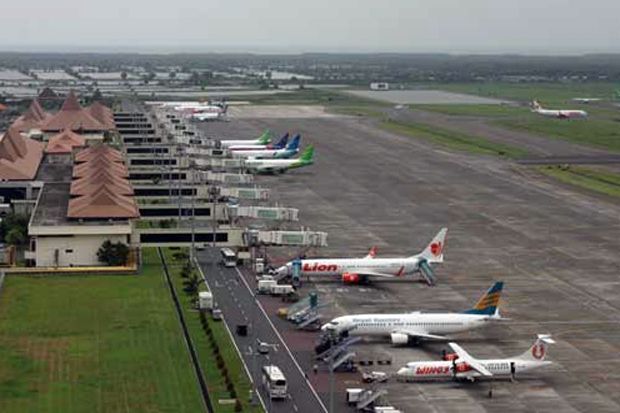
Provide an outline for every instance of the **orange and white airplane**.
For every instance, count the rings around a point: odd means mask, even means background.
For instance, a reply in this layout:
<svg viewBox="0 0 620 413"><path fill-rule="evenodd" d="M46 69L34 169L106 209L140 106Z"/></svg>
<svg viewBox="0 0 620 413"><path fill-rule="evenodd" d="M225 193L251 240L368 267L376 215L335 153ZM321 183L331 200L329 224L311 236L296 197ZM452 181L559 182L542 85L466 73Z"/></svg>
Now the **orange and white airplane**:
<svg viewBox="0 0 620 413"><path fill-rule="evenodd" d="M340 277L343 282L349 284L358 284L367 282L370 278L381 278L386 279L402 277L419 272L430 286L435 284L435 278L430 265L442 263L447 228L442 228L422 252L408 257L392 258L376 258L376 248L371 249L368 255L362 258L332 258L298 259L289 262L275 271L279 275L284 275L313 276L329 276Z"/></svg>
<svg viewBox="0 0 620 413"><path fill-rule="evenodd" d="M407 363L407 365L398 370L397 375L407 381L424 381L440 379L457 379L473 381L480 379L507 378L513 378L517 373L530 371L553 363L545 360L548 345L556 343L548 334L539 334L534 344L524 353L515 357L499 359L477 359L473 357L457 344L452 342L448 344L454 352L446 355L443 361L420 361Z"/></svg>
<svg viewBox="0 0 620 413"><path fill-rule="evenodd" d="M537 100L533 100L531 104L532 112L539 114L543 116L552 117L561 119L582 118L586 118L588 115L587 111L572 109L567 110L563 109L544 109Z"/></svg>

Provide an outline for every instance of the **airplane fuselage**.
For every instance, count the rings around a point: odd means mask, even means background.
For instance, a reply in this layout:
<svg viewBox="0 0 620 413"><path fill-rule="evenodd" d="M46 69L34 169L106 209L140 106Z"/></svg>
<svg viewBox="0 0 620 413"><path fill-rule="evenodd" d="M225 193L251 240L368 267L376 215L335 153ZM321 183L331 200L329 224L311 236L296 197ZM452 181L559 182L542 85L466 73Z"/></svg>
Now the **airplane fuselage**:
<svg viewBox="0 0 620 413"><path fill-rule="evenodd" d="M428 313L414 312L399 314L373 314L349 315L336 318L325 326L339 332L346 332L350 335L357 336L373 336L390 337L392 333L400 331L417 332L428 334L441 335L456 333L478 328L488 324L491 317L486 315L459 313Z"/></svg>
<svg viewBox="0 0 620 413"><path fill-rule="evenodd" d="M287 159L297 154L298 150L290 149L262 149L260 150L254 150L234 151L233 154L234 157L244 158L267 159Z"/></svg>
<svg viewBox="0 0 620 413"><path fill-rule="evenodd" d="M560 110L540 109L536 109L535 112L543 116L557 118L561 119L580 118L584 118L588 116L586 111L578 110Z"/></svg>
<svg viewBox="0 0 620 413"><path fill-rule="evenodd" d="M341 276L346 273L355 274L366 271L372 271L399 276L407 275L416 272L419 268L420 259L417 257L408 257L406 258L337 258L307 259L301 260L301 275L308 276L316 275L319 276ZM287 267L291 270L292 264L288 262Z"/></svg>
<svg viewBox="0 0 620 413"><path fill-rule="evenodd" d="M409 381L423 381L443 379L452 379L453 375L453 366L456 365L456 378L475 380L484 377L465 362L460 362L457 358L454 363L451 361L424 361L407 363L407 366L398 370L397 375L402 379ZM516 358L508 358L506 359L494 359L478 360L484 367L492 373L494 378L510 377L513 369L515 374L526 372L551 364L551 361L537 361L523 360Z"/></svg>
<svg viewBox="0 0 620 413"><path fill-rule="evenodd" d="M222 147L227 148L228 148L232 146L247 145L261 145L262 140L260 139L254 139L252 140L221 140L220 143Z"/></svg>

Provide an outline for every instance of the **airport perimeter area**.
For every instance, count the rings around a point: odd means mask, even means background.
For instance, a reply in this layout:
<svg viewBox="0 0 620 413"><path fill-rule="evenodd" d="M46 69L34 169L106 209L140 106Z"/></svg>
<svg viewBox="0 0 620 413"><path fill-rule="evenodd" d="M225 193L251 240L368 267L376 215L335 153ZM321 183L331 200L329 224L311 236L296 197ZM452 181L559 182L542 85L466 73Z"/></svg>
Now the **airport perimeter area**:
<svg viewBox="0 0 620 413"><path fill-rule="evenodd" d="M396 256L417 254L443 225L449 228L444 264L437 267L438 285L432 288L416 281L378 282L371 286L343 285L337 282L305 283L301 294L316 288L329 306L321 311L324 321L343 314L401 312L417 310L460 311L469 308L493 281L502 280L506 283L500 311L511 320L453 338L473 356L483 358L512 356L527 350L538 333L551 333L557 342L547 354L554 365L508 381L494 383L494 398L487 398L488 383L399 383L393 380L380 387L387 389L389 402L404 411L429 412L558 412L585 411L610 412L620 411L620 361L616 356L620 348L620 298L618 240L620 229L620 205L609 200L600 200L527 173L511 161L494 157L451 152L424 141L376 129L368 120L349 117L294 118L288 109L281 119L274 113L268 118L238 117L227 123L211 123L200 125L211 136L256 136L267 127L279 133L296 131L317 148L316 165L280 176L259 177L258 182L270 186L278 200L300 209L304 225L329 233L329 248L309 253L337 257L363 257L373 245L379 246L379 255ZM326 372L312 373L315 333L294 331L292 326L276 320L275 311L282 306L279 299L268 297L260 301L325 403L330 396ZM359 357L391 357L392 365L380 368L391 374L409 361L439 359L444 343L429 343L416 347L393 347L389 342L367 341L353 346ZM336 399L341 411L347 411L343 401L346 387L362 387L359 375L337 374ZM295 251L270 250L270 255L285 262Z"/></svg>

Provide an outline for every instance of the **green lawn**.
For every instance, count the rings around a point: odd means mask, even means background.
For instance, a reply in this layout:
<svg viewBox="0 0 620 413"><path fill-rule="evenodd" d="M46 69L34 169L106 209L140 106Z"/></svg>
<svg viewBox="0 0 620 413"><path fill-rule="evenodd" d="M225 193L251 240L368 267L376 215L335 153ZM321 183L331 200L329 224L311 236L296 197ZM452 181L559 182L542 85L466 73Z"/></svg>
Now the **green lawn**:
<svg viewBox="0 0 620 413"><path fill-rule="evenodd" d="M141 275L110 276L59 276L39 277L9 276L0 295L0 413L20 412L196 412L204 410L194 374L157 256L151 251L146 251L144 271Z"/></svg>
<svg viewBox="0 0 620 413"><path fill-rule="evenodd" d="M216 360L213 349L201 324L198 313L194 308L195 298L183 291L183 278L180 276L183 260L176 261L173 256L180 251L187 253L187 249L177 250L163 249L175 289L182 305L187 325L204 371L213 405L217 412L225 413L234 412L234 405L228 404L219 404L218 400L230 399L223 377L216 366ZM208 322L235 387L237 395L243 406L243 411L252 412L263 412L262 408L258 406L249 406L248 397L251 385L245 370L223 322L219 321L214 321L208 316ZM206 290L203 283L201 289Z"/></svg>
<svg viewBox="0 0 620 413"><path fill-rule="evenodd" d="M541 116L529 116L531 117L496 121L494 122L500 126L511 129L520 130L546 136L551 138L564 139L575 143L593 146L613 151L620 151L620 122L612 120L596 119L592 118L576 120L567 120L539 117Z"/></svg>
<svg viewBox="0 0 620 413"><path fill-rule="evenodd" d="M421 110L435 112L449 115L458 116L494 117L510 117L530 114L529 108L523 107L505 105L485 104L434 104L432 105L408 105L413 110Z"/></svg>
<svg viewBox="0 0 620 413"><path fill-rule="evenodd" d="M488 83L470 83L440 84L427 86L430 88L495 98L501 98L526 102L537 99L546 105L553 104L567 103L573 98L579 97L596 98L600 98L608 100L612 99L615 90L620 89L620 85L616 83L604 82L569 83L512 83L490 82ZM585 105L575 104L577 106L590 107L594 104Z"/></svg>
<svg viewBox="0 0 620 413"><path fill-rule="evenodd" d="M545 166L536 168L542 173L546 175L551 176L563 182L596 192L616 197L620 197L620 175L611 172L581 167L574 167Z"/></svg>
<svg viewBox="0 0 620 413"><path fill-rule="evenodd" d="M482 138L422 124L412 124L393 121L384 121L380 123L380 127L392 132L400 134L430 141L450 149L467 152L486 155L505 156L511 158L519 158L527 155L527 151L520 148L515 147L492 142Z"/></svg>

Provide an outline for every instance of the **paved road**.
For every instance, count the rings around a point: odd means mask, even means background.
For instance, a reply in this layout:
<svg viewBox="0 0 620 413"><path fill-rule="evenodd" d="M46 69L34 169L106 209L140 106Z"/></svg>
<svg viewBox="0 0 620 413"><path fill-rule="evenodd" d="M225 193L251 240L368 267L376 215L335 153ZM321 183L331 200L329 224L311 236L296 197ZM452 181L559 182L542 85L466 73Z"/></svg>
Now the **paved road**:
<svg viewBox="0 0 620 413"><path fill-rule="evenodd" d="M222 310L226 321L249 369L260 390L262 398L269 412L280 412L284 413L299 412L315 412L319 413L325 411L309 383L287 350L279 335L274 329L269 319L257 305L253 291L245 281L237 269L224 267L213 263L219 261L219 251L210 249L198 252L198 258L210 288L218 305ZM284 401L271 401L267 396L261 384L260 372L262 365L274 364L281 368L288 381L289 390L291 399ZM254 362L250 348L257 339L277 346L266 355L258 355ZM241 324L254 325L247 336L243 337L236 334L236 326Z"/></svg>

